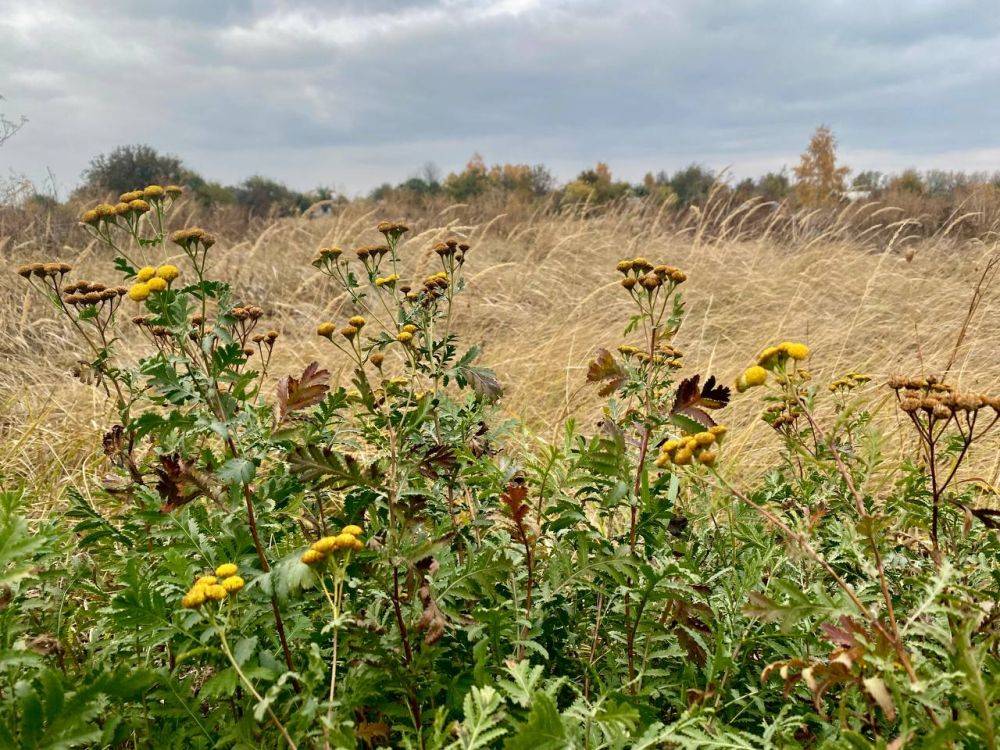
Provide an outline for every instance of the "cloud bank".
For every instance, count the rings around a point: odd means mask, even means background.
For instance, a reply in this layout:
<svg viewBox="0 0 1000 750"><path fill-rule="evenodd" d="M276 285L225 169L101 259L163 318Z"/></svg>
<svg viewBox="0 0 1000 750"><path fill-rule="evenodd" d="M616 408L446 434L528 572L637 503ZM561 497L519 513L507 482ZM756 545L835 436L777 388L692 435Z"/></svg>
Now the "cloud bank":
<svg viewBox="0 0 1000 750"><path fill-rule="evenodd" d="M545 162L563 179L600 159L609 162L616 175L637 180L646 170L675 169L694 161L743 176L792 164L817 123L832 126L852 167L892 170L909 166L974 169L1000 169L1000 149L994 125L1000 112L1000 17L993 2L974 0L731 0L720 2L635 0L618 3L590 0L348 0L336 3L215 0L161 3L0 0L0 111L29 117L29 124L0 151L0 167L38 178L50 167L64 190L74 184L91 157L122 143L143 142L179 156L207 177L229 182L259 172L304 189L325 183L355 194L386 180L399 181L429 160L448 170L460 167L475 150L489 161Z"/></svg>

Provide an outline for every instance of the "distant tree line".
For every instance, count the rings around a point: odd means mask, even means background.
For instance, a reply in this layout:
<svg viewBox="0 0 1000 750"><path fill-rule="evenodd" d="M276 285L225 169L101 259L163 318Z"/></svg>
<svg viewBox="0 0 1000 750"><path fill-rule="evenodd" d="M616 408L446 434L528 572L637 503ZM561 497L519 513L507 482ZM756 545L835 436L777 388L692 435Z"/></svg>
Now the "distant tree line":
<svg viewBox="0 0 1000 750"><path fill-rule="evenodd" d="M638 184L614 179L608 165L602 162L579 173L574 179L561 186L545 166L524 164L487 164L479 154L474 155L462 170L443 176L433 164L427 164L411 177L395 185L386 183L372 190L368 196L372 201L417 202L433 201L470 202L488 196L525 203L549 198L557 205L589 204L594 206L627 199L650 199L680 208L703 203L713 190L730 192L737 201L756 199L765 202L786 202L816 208L849 200L904 198L911 196L959 200L972 189L987 186L1000 191L1000 174L934 170L922 172L912 169L893 175L864 170L849 180L850 169L838 161L836 139L828 127L818 127L795 168L733 182L701 165L693 164L673 172L648 172ZM148 145L124 145L92 159L75 194L90 197L102 193L119 193L150 183L185 185L190 196L207 206L238 206L252 216L297 214L320 201L347 200L324 187L300 193L277 181L256 174L233 186L207 180L173 155L163 154Z"/></svg>
<svg viewBox="0 0 1000 750"><path fill-rule="evenodd" d="M299 213L319 201L334 199L334 191L321 187L309 192L296 191L276 180L258 175L252 176L233 186L207 180L184 164L179 157L161 153L147 145L137 144L119 146L109 153L96 156L82 175L82 183L75 193L86 195L127 192L138 186L153 184L176 184L185 187L191 196L206 205L235 205L245 208L251 215L282 215Z"/></svg>

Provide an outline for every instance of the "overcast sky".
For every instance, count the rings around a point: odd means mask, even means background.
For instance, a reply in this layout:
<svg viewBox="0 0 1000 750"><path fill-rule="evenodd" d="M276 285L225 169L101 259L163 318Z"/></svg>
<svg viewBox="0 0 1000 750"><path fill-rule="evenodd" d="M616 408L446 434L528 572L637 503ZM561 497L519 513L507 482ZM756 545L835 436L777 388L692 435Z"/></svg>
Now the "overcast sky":
<svg viewBox="0 0 1000 750"><path fill-rule="evenodd" d="M162 2L0 0L0 113L27 116L29 124L0 150L0 172L16 171L40 180L51 168L63 193L74 185L91 157L123 143L146 143L175 154L208 178L231 182L259 172L303 189L325 184L356 194L384 181L401 181L430 161L446 172L461 167L474 151L493 161L544 163L562 180L603 159L617 176L637 181L646 170L673 170L694 161L744 177L793 164L817 123L830 124L851 167L890 171L910 167L1000 170L1000 14L996 0L458 0L283 2L220 0L169 0Z"/></svg>

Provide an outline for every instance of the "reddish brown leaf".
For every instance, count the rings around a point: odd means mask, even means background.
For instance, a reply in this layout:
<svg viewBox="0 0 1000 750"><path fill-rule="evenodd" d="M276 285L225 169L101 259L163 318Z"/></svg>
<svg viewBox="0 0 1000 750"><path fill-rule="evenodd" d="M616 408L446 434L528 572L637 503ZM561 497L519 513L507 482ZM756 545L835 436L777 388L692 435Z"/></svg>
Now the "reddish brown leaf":
<svg viewBox="0 0 1000 750"><path fill-rule="evenodd" d="M620 387L627 377L624 370L607 349L602 348L597 351L595 359L588 364L587 382L602 383L597 393L602 396L608 396Z"/></svg>
<svg viewBox="0 0 1000 750"><path fill-rule="evenodd" d="M443 636L447 623L447 618L437 604L431 592L429 584L425 583L417 592L423 606L423 611L416 625L417 629L425 633L423 641L427 645L433 645Z"/></svg>
<svg viewBox="0 0 1000 750"><path fill-rule="evenodd" d="M529 511L529 507L525 501L528 491L528 487L524 484L512 480L500 497L501 502L507 507L514 522L519 526L523 524L525 517Z"/></svg>
<svg viewBox="0 0 1000 750"><path fill-rule="evenodd" d="M703 388L699 388L700 375L696 374L680 382L677 388L672 413L683 413L683 410L695 407L703 409L716 409L724 407L729 402L731 393L729 387L717 384L714 375L708 378Z"/></svg>
<svg viewBox="0 0 1000 750"><path fill-rule="evenodd" d="M376 743L380 745L388 741L390 734L390 728L385 722L375 722L359 721L354 731L356 735L364 742L367 747L375 747Z"/></svg>
<svg viewBox="0 0 1000 750"><path fill-rule="evenodd" d="M718 409L726 406L729 402L731 394L729 387L716 382L715 375L708 378L701 390L699 401L699 405L709 409Z"/></svg>
<svg viewBox="0 0 1000 750"><path fill-rule="evenodd" d="M330 376L329 370L319 369L318 362L311 362L304 370L300 378L295 378L290 375L286 376L279 381L277 388L277 393L279 409L279 421L284 421L289 413L310 407L322 401L329 389L328 381Z"/></svg>
<svg viewBox="0 0 1000 750"><path fill-rule="evenodd" d="M157 477L156 490L165 501L161 506L160 511L166 513L177 509L189 503L204 493L196 477L194 463L176 454L159 455L160 465L154 470Z"/></svg>

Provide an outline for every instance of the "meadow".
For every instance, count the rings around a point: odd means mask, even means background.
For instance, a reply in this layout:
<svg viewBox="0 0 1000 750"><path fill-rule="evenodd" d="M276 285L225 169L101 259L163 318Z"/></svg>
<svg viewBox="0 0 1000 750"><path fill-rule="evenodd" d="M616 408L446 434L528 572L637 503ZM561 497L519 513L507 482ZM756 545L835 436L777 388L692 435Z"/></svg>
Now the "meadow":
<svg viewBox="0 0 1000 750"><path fill-rule="evenodd" d="M2 226L0 291L0 476L4 483L0 552L0 670L4 674L1 743L13 747L858 747L996 747L1000 707L997 512L1000 481L1000 401L998 257L992 228L969 234L958 219L930 235L913 233L904 213L881 204L776 212L721 199L683 212L638 199L601 207L377 204L367 200L313 207L304 215L243 224L153 190L132 209L55 228L43 214ZM82 278L121 292L82 287L69 295L105 294L105 300L59 302Z"/></svg>
<svg viewBox="0 0 1000 750"><path fill-rule="evenodd" d="M618 277L608 270L619 257L638 252L688 269L687 300L689 315L677 340L694 372L710 370L729 382L741 371L744 359L776 336L808 339L815 350L810 365L819 382L829 382L843 370L856 369L874 376L866 390L876 397L890 373L941 370L951 357L987 259L995 253L991 230L980 228L983 238L909 237L899 231L901 213L876 204L866 212L887 215L882 227L873 221L857 227L850 214L773 233L739 231L742 213L727 205L713 226L698 216L666 216L655 206L621 207L596 213L570 212L563 216L524 210L502 213L503 206L381 207L352 202L332 216L278 219L244 226L225 217L212 271L267 307L267 324L281 332L284 344L275 351L275 373L290 372L316 359L347 383L351 365L328 354L314 334L315 322L342 314L350 300L318 277L309 263L317 248L332 243L354 248L376 238L379 216L405 214L413 229L401 249L407 267L417 273L434 267L433 243L456 233L477 246L469 266L469 290L456 309L456 328L465 340L482 345L484 361L496 370L505 389L501 409L545 438L558 434L567 418L593 424L603 401L585 382L586 366L596 348L616 342L630 301L615 293ZM22 477L57 507L62 485L93 482L105 407L101 394L71 376L76 357L69 330L10 272L0 279L0 320L6 333L0 379L6 416L0 473ZM85 265L101 279L113 272L113 254L87 235L55 231L40 217L1 240L9 269L40 255ZM971 318L957 350L955 378L990 391L1000 388L1000 333L995 290ZM768 427L759 420L759 403L735 404L730 459L748 472L765 468L739 446L756 447L766 439ZM1000 470L1000 455L982 459L984 477L995 486ZM197 206L185 206L182 223L195 225L211 219ZM883 415L885 429L894 431L896 419L888 408ZM142 351L134 342L123 341L126 350Z"/></svg>

